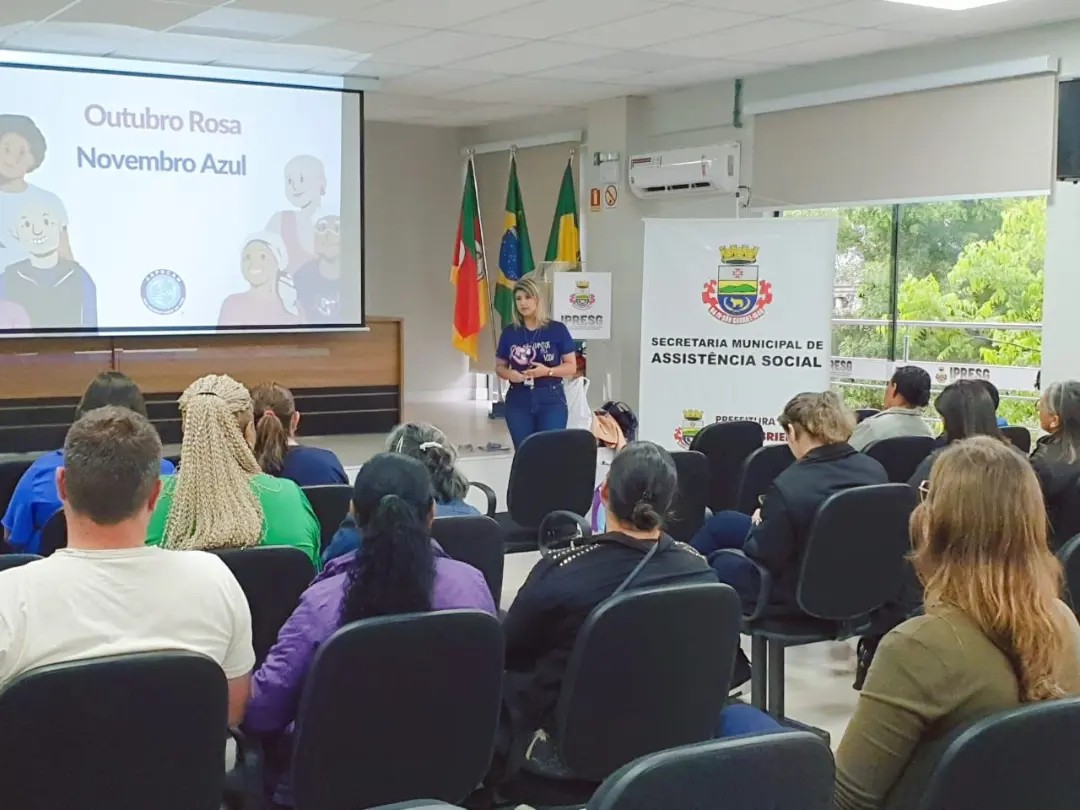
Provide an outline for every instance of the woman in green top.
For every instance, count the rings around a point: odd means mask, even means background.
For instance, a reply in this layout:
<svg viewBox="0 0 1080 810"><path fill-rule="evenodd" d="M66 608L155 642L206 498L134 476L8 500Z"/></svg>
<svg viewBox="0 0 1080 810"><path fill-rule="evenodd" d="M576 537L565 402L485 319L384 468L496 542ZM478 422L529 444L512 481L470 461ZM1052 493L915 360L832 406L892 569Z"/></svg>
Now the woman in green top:
<svg viewBox="0 0 1080 810"><path fill-rule="evenodd" d="M246 548L261 545L291 545L303 551L319 567L320 528L306 497L295 483L263 474L253 454L254 436L252 399L244 386L226 375L210 375L197 380L180 396L179 405L183 423L183 438L180 469L175 475L167 477L148 529L148 544L180 549Z"/></svg>
<svg viewBox="0 0 1080 810"><path fill-rule="evenodd" d="M1039 482L1027 460L1002 441L984 435L956 442L942 452L920 490L926 497L910 519L915 569L925 589L925 614L905 622L885 636L872 663L854 715L839 747L836 759L836 806L838 810L878 810L920 747L982 717L1027 703L1080 694L1080 624L1060 598L1063 572L1048 547L1046 518Z"/></svg>

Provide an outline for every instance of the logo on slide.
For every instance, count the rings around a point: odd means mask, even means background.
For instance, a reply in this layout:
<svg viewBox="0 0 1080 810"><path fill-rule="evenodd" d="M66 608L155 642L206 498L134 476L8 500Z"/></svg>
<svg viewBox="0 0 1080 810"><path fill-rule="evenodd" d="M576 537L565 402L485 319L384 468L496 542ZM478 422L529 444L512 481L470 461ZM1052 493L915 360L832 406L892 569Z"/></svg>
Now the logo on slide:
<svg viewBox="0 0 1080 810"><path fill-rule="evenodd" d="M765 307L773 301L772 286L768 281L759 279L759 267L757 263L759 247L744 245L733 245L720 247L720 262L717 279L706 282L701 298L713 317L723 322L737 325L755 321L763 315Z"/></svg>
<svg viewBox="0 0 1080 810"><path fill-rule="evenodd" d="M186 297L186 287L181 277L173 271L165 269L158 269L148 274L144 279L141 286L141 295L144 305L152 312L159 315L167 315L176 312L184 304Z"/></svg>

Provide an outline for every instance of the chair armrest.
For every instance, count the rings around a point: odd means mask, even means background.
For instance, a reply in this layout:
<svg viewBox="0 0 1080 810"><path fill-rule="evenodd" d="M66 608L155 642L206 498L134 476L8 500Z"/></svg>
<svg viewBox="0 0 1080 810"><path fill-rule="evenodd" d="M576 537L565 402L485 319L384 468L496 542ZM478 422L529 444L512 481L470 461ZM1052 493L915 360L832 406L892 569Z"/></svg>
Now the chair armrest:
<svg viewBox="0 0 1080 810"><path fill-rule="evenodd" d="M477 488L486 496L487 504L486 516L490 517L494 517L497 506L497 498L496 494L492 488L482 482L470 481L468 486Z"/></svg>
<svg viewBox="0 0 1080 810"><path fill-rule="evenodd" d="M563 545L563 541L570 542L579 539L586 539L591 537L591 527L588 521L583 517L567 510L559 510L546 514L538 529L538 545L541 552L545 553ZM547 543L548 537L558 525L574 524L577 531L573 536L568 535L553 543Z"/></svg>
<svg viewBox="0 0 1080 810"><path fill-rule="evenodd" d="M757 570L759 574L759 591L754 609L751 613L742 615L745 621L756 621L762 617L770 599L773 582L771 572L759 563L746 555L742 550L732 549L720 549L709 556L709 563L721 556L734 556L752 564Z"/></svg>
<svg viewBox="0 0 1080 810"><path fill-rule="evenodd" d="M236 754L234 767L226 776L224 803L231 810L264 810L265 805L264 788L264 754L261 741L257 737L246 735L237 727L227 729L229 736L234 740L236 747Z"/></svg>

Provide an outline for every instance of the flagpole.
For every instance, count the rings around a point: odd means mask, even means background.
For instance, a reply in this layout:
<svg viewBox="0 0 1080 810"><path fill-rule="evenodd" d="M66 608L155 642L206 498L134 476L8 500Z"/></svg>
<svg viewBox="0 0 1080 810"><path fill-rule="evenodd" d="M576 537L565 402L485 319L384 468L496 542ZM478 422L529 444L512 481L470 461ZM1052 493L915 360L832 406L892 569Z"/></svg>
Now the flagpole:
<svg viewBox="0 0 1080 810"><path fill-rule="evenodd" d="M492 286L488 266L488 256L479 204L479 196L475 162L475 149L469 149L467 157L467 174L470 167L474 188L474 194L477 201L477 221L480 232L481 249L483 257L483 268L488 291L487 304L489 312L488 318L493 340L493 347L498 345L498 336L494 320L493 294L494 290ZM496 374L494 387L495 403L502 403L502 392Z"/></svg>

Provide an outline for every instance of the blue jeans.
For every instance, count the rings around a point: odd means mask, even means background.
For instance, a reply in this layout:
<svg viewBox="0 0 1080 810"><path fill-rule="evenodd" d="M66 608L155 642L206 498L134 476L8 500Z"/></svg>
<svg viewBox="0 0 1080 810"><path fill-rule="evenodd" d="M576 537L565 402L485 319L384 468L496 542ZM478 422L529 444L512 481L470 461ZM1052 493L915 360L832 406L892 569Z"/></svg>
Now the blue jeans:
<svg viewBox="0 0 1080 810"><path fill-rule="evenodd" d="M728 705L724 708L718 720L715 732L715 739L721 739L744 735L766 733L784 730L778 721L770 715L751 706L736 702Z"/></svg>
<svg viewBox="0 0 1080 810"><path fill-rule="evenodd" d="M690 541L690 545L707 558L721 582L732 586L740 596L744 611L751 612L756 604L760 588L760 576L758 570L749 560L733 555L719 555L715 553L722 549L742 549L752 527L751 517L735 511L724 511L711 516Z"/></svg>
<svg viewBox="0 0 1080 810"><path fill-rule="evenodd" d="M554 385L537 385L531 389L522 384L512 385L506 397L505 417L515 450L519 448L522 442L530 435L540 432L566 429L569 412L562 383Z"/></svg>

